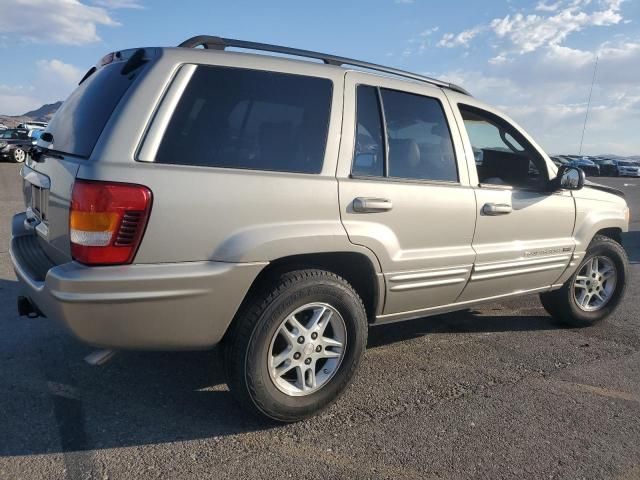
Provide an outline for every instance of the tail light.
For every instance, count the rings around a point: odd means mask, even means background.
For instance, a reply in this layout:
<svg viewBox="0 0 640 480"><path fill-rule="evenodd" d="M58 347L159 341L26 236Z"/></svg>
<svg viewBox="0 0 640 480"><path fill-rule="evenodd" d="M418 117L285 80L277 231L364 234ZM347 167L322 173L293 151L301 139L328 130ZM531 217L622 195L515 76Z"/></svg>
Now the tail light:
<svg viewBox="0 0 640 480"><path fill-rule="evenodd" d="M140 243L149 217L152 200L152 193L147 187L130 184L77 180L73 188L70 212L70 229L71 253L74 260L89 265L105 265L128 264L132 262Z"/></svg>

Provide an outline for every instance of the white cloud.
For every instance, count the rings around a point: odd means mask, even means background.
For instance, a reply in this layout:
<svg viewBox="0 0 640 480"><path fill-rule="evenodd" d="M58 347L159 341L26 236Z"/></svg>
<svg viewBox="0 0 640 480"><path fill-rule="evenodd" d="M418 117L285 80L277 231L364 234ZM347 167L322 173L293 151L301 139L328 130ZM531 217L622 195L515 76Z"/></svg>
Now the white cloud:
<svg viewBox="0 0 640 480"><path fill-rule="evenodd" d="M547 16L534 14L526 15L519 13L492 20L489 25L494 34L499 38L507 41L517 53L522 54L532 52L544 46L554 46L561 45L567 38L571 34L592 26L606 26L618 24L623 20L620 10L620 2L616 0L606 0L602 3L604 9L587 12L583 9L588 2L578 1Z"/></svg>
<svg viewBox="0 0 640 480"><path fill-rule="evenodd" d="M20 114L41 106L41 104L33 97L33 87L0 85L0 113L5 114Z"/></svg>
<svg viewBox="0 0 640 480"><path fill-rule="evenodd" d="M0 85L0 114L11 115L18 115L42 106L43 104L65 99L73 90L84 74L83 70L70 64L65 63L58 59L36 61L36 73L31 86L16 86Z"/></svg>
<svg viewBox="0 0 640 480"><path fill-rule="evenodd" d="M489 63L493 65L500 65L505 63L509 60L507 58L504 54L500 54L496 56L489 59Z"/></svg>
<svg viewBox="0 0 640 480"><path fill-rule="evenodd" d="M539 1L535 8L536 11L542 11L551 12L555 11L559 8L562 3L562 2L551 3L547 3L544 1Z"/></svg>
<svg viewBox="0 0 640 480"><path fill-rule="evenodd" d="M13 0L4 5L0 17L0 34L9 34L12 39L36 43L55 43L71 45L78 45L100 41L97 31L97 26L108 26L112 27L120 25L110 15L106 9L102 7L86 5L77 0Z"/></svg>
<svg viewBox="0 0 640 480"><path fill-rule="evenodd" d="M486 28L481 26L477 26L468 30L463 31L456 35L451 33L445 33L441 39L437 44L438 47L443 47L450 48L462 46L464 47L468 47L470 42L480 33Z"/></svg>
<svg viewBox="0 0 640 480"><path fill-rule="evenodd" d="M43 77L52 79L54 81L58 81L62 84L69 87L77 85L84 73L82 70L70 64L65 63L57 59L53 59L49 60L40 60L37 62L37 66Z"/></svg>
<svg viewBox="0 0 640 480"><path fill-rule="evenodd" d="M616 42L605 42L591 52L562 46L552 46L530 54L512 57L507 61L493 61L486 67L471 71L457 70L434 76L445 78L470 90L472 94L490 104L498 106L530 132L549 153L573 153L577 151L587 106L587 100L594 69L595 57L600 57L585 139L585 152L592 154L604 153L637 154L640 150L640 140L635 132L640 124L640 85L637 80L640 76L640 40L621 39Z"/></svg>
<svg viewBox="0 0 640 480"><path fill-rule="evenodd" d="M439 31L439 27L437 26L425 30L420 33L419 36L422 37L426 37L430 36L435 33Z"/></svg>
<svg viewBox="0 0 640 480"><path fill-rule="evenodd" d="M526 54L545 47L562 45L570 35L589 27L600 26L609 26L621 23L624 19L620 12L622 0L600 0L594 8L590 8L591 0L562 0L554 3L539 2L535 8L538 14L526 14L522 13L510 14L503 17L495 18L486 25L480 25L458 33L445 33L437 45L441 47L468 47L471 40L485 31L492 33L496 40L502 43L502 51L499 61L511 54Z"/></svg>

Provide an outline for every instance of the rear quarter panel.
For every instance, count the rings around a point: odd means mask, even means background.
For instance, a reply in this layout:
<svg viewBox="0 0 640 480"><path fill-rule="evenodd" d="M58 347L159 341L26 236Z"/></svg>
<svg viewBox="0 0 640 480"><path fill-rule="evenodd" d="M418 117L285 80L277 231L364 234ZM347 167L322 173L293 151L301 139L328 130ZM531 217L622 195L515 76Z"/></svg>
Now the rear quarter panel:
<svg viewBox="0 0 640 480"><path fill-rule="evenodd" d="M348 240L339 218L337 182L335 176L342 120L344 73L342 69L255 55L183 49L166 49L145 80L143 88L136 89L117 112L118 120L110 123L93 155L100 160L81 165L78 177L141 184L150 188L153 194L153 206L148 226L136 258L135 263L177 262L207 260L231 262L267 261L289 255L330 251L358 250ZM140 146L157 125L167 124L158 115L160 104L172 95L172 80L183 64L219 65L312 75L333 80L333 93L327 144L322 172L317 175L161 164L145 161L136 161Z"/></svg>

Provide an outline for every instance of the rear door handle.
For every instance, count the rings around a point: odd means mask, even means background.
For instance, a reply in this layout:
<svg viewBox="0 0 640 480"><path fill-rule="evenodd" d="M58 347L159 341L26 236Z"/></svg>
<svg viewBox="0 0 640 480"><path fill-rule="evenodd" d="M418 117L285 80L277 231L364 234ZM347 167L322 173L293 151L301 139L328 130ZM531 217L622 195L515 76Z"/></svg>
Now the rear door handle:
<svg viewBox="0 0 640 480"><path fill-rule="evenodd" d="M390 199L378 198L358 197L353 200L353 211L361 213L371 213L389 211L392 209L392 203Z"/></svg>
<svg viewBox="0 0 640 480"><path fill-rule="evenodd" d="M485 215L489 215L493 216L502 215L508 214L512 212L512 206L508 204L502 204L488 203L483 206L483 212Z"/></svg>

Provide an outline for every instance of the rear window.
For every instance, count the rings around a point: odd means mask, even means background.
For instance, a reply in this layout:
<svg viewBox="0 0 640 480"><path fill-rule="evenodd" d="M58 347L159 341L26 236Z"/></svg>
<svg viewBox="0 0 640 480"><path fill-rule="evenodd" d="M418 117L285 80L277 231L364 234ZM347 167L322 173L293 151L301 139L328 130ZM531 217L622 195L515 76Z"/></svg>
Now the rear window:
<svg viewBox="0 0 640 480"><path fill-rule="evenodd" d="M306 173L318 173L322 170L331 104L332 82L328 79L236 68L199 66L182 96L161 142L155 161L162 163Z"/></svg>
<svg viewBox="0 0 640 480"><path fill-rule="evenodd" d="M115 62L99 69L85 80L70 96L57 111L46 130L53 135L54 139L52 148L63 153L85 157L89 157L109 118L127 89L131 85L133 76L120 74L123 67L123 62Z"/></svg>

